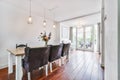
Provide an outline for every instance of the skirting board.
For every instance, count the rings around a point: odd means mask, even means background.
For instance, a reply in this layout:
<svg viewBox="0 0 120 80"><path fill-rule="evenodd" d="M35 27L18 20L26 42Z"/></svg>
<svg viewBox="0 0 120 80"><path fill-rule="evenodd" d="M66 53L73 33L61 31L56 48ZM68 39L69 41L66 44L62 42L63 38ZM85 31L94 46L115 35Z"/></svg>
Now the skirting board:
<svg viewBox="0 0 120 80"><path fill-rule="evenodd" d="M8 64L3 64L5 65L0 66L0 69L3 69L8 67ZM15 64L16 63L13 63L13 67Z"/></svg>
<svg viewBox="0 0 120 80"><path fill-rule="evenodd" d="M0 69L7 68L9 66L7 64L5 65L0 66Z"/></svg>

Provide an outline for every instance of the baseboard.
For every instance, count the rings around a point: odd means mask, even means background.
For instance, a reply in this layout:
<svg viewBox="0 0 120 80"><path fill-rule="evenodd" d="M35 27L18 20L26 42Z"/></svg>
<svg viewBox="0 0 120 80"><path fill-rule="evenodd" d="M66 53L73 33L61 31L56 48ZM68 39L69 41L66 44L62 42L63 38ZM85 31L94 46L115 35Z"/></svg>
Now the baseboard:
<svg viewBox="0 0 120 80"><path fill-rule="evenodd" d="M8 65L2 65L1 67L0 65L0 69L3 69L8 67Z"/></svg>

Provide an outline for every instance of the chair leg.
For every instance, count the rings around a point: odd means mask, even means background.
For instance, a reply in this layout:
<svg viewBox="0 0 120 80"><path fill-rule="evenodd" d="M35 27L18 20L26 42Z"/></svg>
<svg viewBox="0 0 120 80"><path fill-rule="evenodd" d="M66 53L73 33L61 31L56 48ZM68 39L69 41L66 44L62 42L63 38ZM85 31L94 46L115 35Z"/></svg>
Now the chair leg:
<svg viewBox="0 0 120 80"><path fill-rule="evenodd" d="M64 57L61 57L61 63L64 64Z"/></svg>
<svg viewBox="0 0 120 80"><path fill-rule="evenodd" d="M62 64L62 56L61 58L61 66Z"/></svg>
<svg viewBox="0 0 120 80"><path fill-rule="evenodd" d="M45 71L47 77L48 74L48 65L45 65Z"/></svg>
<svg viewBox="0 0 120 80"><path fill-rule="evenodd" d="M29 71L27 74L28 80L31 80L31 76Z"/></svg>
<svg viewBox="0 0 120 80"><path fill-rule="evenodd" d="M59 66L61 66L61 59L59 59Z"/></svg>
<svg viewBox="0 0 120 80"><path fill-rule="evenodd" d="M69 54L67 54L67 58L66 56L67 61L69 61Z"/></svg>
<svg viewBox="0 0 120 80"><path fill-rule="evenodd" d="M50 72L52 72L52 63L50 63Z"/></svg>

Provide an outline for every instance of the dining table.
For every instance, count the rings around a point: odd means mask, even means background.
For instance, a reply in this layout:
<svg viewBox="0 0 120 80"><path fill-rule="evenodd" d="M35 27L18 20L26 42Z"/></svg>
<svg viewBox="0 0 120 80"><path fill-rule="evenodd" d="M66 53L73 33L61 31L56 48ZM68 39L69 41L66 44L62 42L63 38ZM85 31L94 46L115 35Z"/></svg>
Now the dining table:
<svg viewBox="0 0 120 80"><path fill-rule="evenodd" d="M12 60L16 60L15 61L15 80L22 80L23 75L22 64L22 59L25 54L24 49L25 48L17 48L15 49L7 49L8 53L9 51L8 56L8 74L9 74L13 73L13 69L14 61ZM15 59L14 58L15 56Z"/></svg>
<svg viewBox="0 0 120 80"><path fill-rule="evenodd" d="M13 73L13 65L15 65L15 80L22 80L22 77L23 77L23 70L22 70L23 68L22 68L22 60L25 54L25 50L24 51L25 47L19 47L19 48L15 48L15 49L7 49L8 52L10 52L8 53L8 74L10 74ZM36 48L36 47L45 47L45 46L29 46L30 48ZM60 43L55 43L51 45L56 45ZM50 46L51 44L49 44ZM14 62L13 60L15 60ZM15 59L14 59L15 58Z"/></svg>

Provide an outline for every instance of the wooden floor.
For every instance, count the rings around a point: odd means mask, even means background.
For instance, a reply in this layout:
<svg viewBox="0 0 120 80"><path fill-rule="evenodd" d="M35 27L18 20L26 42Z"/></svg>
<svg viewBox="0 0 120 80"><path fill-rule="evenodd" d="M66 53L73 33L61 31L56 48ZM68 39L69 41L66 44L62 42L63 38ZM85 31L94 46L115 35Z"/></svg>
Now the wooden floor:
<svg viewBox="0 0 120 80"><path fill-rule="evenodd" d="M104 74L103 71L100 66L99 61L99 57L97 53L87 52L77 51L73 51L75 52L71 52L69 61L65 63L65 64L60 67L59 68L58 63L54 63L54 67L53 65L54 68L52 73L49 72L49 74L46 78L45 73L44 69L40 70L36 70L32 72L31 76L32 80L105 80L103 79L104 75L103 77ZM15 80L15 73L9 75L8 74L8 70L7 68L5 69L0 70L0 80ZM24 73L23 80L27 80L27 76L25 72ZM15 70L13 71L15 72Z"/></svg>

